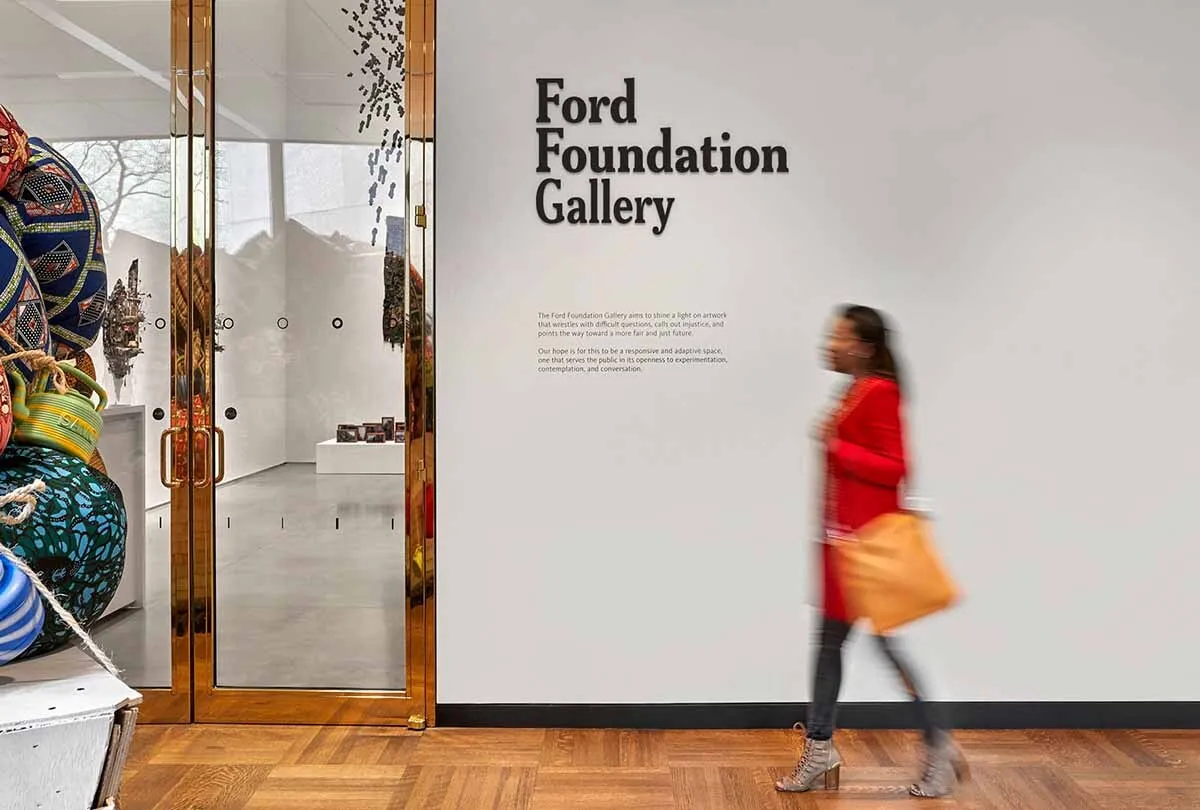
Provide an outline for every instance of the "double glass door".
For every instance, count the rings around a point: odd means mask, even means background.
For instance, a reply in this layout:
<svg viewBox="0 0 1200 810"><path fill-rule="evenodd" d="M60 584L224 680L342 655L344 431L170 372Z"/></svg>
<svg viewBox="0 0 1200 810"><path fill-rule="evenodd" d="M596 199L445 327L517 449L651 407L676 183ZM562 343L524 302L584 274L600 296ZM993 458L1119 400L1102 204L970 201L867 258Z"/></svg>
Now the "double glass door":
<svg viewBox="0 0 1200 810"><path fill-rule="evenodd" d="M97 199L108 277L108 318L88 358L109 395L99 450L108 474L122 490L129 521L124 572L117 593L92 633L145 698L144 719L153 722L357 723L425 725L433 715L433 397L432 0L401 4L379 0L175 0L159 3L0 1L0 100L30 134L52 144L86 181Z"/></svg>

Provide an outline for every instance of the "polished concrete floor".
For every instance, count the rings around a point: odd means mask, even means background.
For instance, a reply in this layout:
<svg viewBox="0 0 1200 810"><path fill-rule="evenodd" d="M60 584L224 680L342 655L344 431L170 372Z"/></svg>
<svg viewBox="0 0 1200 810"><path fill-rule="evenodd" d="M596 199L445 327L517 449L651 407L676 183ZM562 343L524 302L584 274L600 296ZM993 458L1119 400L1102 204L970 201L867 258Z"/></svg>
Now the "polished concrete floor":
<svg viewBox="0 0 1200 810"><path fill-rule="evenodd" d="M312 464L288 464L223 485L217 491L215 638L218 687L393 690L405 687L405 650L404 477L317 475ZM150 688L170 686L169 521L165 507L147 512L146 598L143 607L124 610L104 620L94 634L134 687Z"/></svg>

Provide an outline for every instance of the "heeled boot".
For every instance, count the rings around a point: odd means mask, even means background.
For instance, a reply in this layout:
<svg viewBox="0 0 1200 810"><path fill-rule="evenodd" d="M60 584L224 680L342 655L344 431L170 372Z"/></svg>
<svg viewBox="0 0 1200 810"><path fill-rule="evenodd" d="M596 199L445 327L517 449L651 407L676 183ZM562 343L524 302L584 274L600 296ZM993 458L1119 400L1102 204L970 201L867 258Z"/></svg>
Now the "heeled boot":
<svg viewBox="0 0 1200 810"><path fill-rule="evenodd" d="M779 792L805 792L815 789L819 779L826 790L837 790L840 785L840 770L842 763L840 755L830 740L818 741L810 738L805 740L805 746L801 759L790 775L777 781L775 787Z"/></svg>
<svg viewBox="0 0 1200 810"><path fill-rule="evenodd" d="M910 794L915 797L928 798L943 798L952 794L959 784L969 779L969 768L962 753L949 734L941 734L935 742L926 746L922 773L917 782L910 787Z"/></svg>

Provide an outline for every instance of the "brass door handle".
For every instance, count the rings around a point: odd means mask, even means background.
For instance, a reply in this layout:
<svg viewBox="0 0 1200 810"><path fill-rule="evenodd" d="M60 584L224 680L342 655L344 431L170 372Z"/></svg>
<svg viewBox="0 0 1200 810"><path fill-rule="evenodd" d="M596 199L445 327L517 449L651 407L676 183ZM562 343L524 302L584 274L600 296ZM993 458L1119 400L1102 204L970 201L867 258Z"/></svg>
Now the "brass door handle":
<svg viewBox="0 0 1200 810"><path fill-rule="evenodd" d="M203 474L192 482L195 488L202 488L209 485L210 482L208 472L211 467L210 451L211 445L211 429L207 426L199 426L194 429L197 437L203 437L204 443L203 442L204 450L203 454L197 453L195 458L203 460Z"/></svg>
<svg viewBox="0 0 1200 810"><path fill-rule="evenodd" d="M180 427L170 427L162 432L160 439L160 481L163 486L169 489L179 489L185 481L174 478L173 471L169 471L167 459L169 454L173 467L174 457L173 449L167 450L170 438L183 432L186 428Z"/></svg>
<svg viewBox="0 0 1200 810"><path fill-rule="evenodd" d="M217 457L218 461L217 470L213 483L218 484L224 480L225 474L225 433L221 427L213 425L212 430L217 439Z"/></svg>

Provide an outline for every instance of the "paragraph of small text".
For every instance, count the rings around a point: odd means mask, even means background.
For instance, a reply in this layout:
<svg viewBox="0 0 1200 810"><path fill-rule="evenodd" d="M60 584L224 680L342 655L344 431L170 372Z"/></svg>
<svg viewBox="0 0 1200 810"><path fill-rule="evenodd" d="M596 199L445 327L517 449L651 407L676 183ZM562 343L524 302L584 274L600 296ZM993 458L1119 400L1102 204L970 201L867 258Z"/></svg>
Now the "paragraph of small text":
<svg viewBox="0 0 1200 810"><path fill-rule="evenodd" d="M636 374L652 369L691 367L717 367L728 363L728 358L720 339L726 326L727 316L724 312L564 312L538 312L537 368L539 373L564 375L583 374Z"/></svg>

